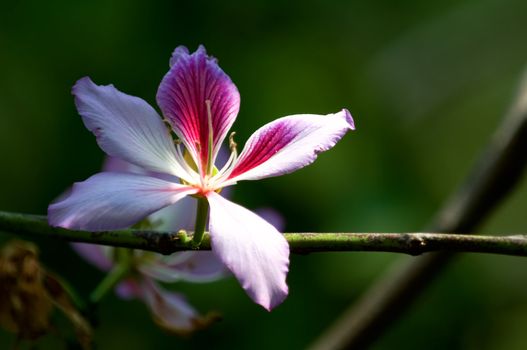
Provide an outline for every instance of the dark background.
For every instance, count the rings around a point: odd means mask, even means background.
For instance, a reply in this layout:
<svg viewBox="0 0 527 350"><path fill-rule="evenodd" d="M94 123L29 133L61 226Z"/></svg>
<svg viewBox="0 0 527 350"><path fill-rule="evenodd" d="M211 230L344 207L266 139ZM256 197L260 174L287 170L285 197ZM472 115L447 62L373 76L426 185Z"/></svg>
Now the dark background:
<svg viewBox="0 0 527 350"><path fill-rule="evenodd" d="M312 166L287 176L237 185L233 200L249 208L274 207L286 218L287 231L411 232L422 228L466 173L507 109L527 58L527 2L522 0L410 1L261 1L241 2L100 0L92 1L13 1L0 4L0 210L45 214L48 203L73 183L98 172L104 156L76 113L70 89L77 79L88 74L97 84L112 84L155 105L156 88L168 68L168 59L175 46L185 44L192 50L203 43L237 85L242 97L241 112L234 126L240 144L258 127L278 117L298 113L333 113L346 106L352 112L358 128ZM188 348L241 349L302 349L315 339L398 256L378 253L329 253L293 257L289 275L290 297L271 314L252 303L233 278L203 285L175 284L200 311L218 310L225 320L187 340L168 335L154 325L144 305L108 296L100 307L100 325L95 336L99 349L184 349ZM461 255L398 324L376 342L377 349L525 349L527 316L527 260L519 258L475 255ZM68 279L86 296L103 275L75 255L64 242L40 240L43 263ZM482 229L482 233L526 233L527 187L525 183L503 204ZM61 349L62 343L52 336L44 338L39 349ZM0 331L0 348L11 343L13 335Z"/></svg>

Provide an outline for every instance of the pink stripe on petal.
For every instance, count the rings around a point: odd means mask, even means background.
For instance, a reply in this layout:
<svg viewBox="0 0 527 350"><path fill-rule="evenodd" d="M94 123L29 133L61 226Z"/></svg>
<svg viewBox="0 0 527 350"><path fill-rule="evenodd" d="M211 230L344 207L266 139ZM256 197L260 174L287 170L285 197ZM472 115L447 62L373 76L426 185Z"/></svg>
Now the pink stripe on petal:
<svg viewBox="0 0 527 350"><path fill-rule="evenodd" d="M79 80L72 89L75 99L75 103L86 127L96 135L98 144L108 155L119 158L151 171L170 174L193 181L177 161L173 141L167 128L155 110L142 99L122 93L112 85L104 86L98 86L86 77Z"/></svg>
<svg viewBox="0 0 527 350"><path fill-rule="evenodd" d="M70 196L59 202L50 205L48 209L48 219L50 225L73 229L95 231L127 228L154 212L176 202L186 196L198 192L195 188L165 181L161 179L141 175L109 172L96 174L85 181L74 185Z"/></svg>
<svg viewBox="0 0 527 350"><path fill-rule="evenodd" d="M164 115L170 122L174 131L181 139L194 158L201 163L204 169L208 156L208 149L209 127L206 100L211 100L211 107L213 134L213 157L215 157L223 140L234 121L239 110L240 98L237 88L218 65L216 59L208 56L204 47L200 46L196 52L189 54L187 49L183 47L176 48L171 59L171 68L161 82L157 95L157 101Z"/></svg>
<svg viewBox="0 0 527 350"><path fill-rule="evenodd" d="M289 246L283 235L270 224L250 211L225 199L215 192L208 192L207 197L210 207L210 222L209 226L212 243L212 250L234 274L252 299L257 303L270 310L282 302L288 294L288 288L286 283L289 261Z"/></svg>
<svg viewBox="0 0 527 350"><path fill-rule="evenodd" d="M231 183L241 180L252 180L286 174L297 170L314 162L318 154L331 148L344 136L347 131L355 129L354 122L348 111L344 109L339 113L327 115L296 115L280 118L258 129L248 140L227 182Z"/></svg>

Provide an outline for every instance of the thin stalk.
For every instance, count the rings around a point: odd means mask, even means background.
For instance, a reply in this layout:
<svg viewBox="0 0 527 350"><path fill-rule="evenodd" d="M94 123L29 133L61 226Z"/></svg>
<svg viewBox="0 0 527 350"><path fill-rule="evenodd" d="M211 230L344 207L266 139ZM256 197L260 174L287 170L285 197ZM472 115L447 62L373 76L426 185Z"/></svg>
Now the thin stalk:
<svg viewBox="0 0 527 350"><path fill-rule="evenodd" d="M193 247L196 248L200 246L202 242L204 233L205 233L206 225L208 217L209 206L208 201L204 198L198 198L197 212L196 215L195 230L193 235L192 244Z"/></svg>
<svg viewBox="0 0 527 350"><path fill-rule="evenodd" d="M109 292L130 272L131 264L131 251L121 248L116 250L117 256L117 263L111 271L105 277L93 291L90 296L90 301L92 304L96 304L100 302L105 295Z"/></svg>

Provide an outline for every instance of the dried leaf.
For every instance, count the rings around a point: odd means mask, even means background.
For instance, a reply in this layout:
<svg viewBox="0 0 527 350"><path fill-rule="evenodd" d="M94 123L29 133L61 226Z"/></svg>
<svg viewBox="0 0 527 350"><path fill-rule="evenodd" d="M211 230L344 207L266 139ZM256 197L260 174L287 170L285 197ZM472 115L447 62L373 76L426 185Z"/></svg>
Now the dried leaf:
<svg viewBox="0 0 527 350"><path fill-rule="evenodd" d="M78 341L83 349L90 350L92 335L91 326L76 308L68 291L58 277L46 271L40 264L38 257L38 249L34 244L18 240L14 240L7 243L0 251L0 326L11 332L15 333L22 340L35 340L53 330L51 322L51 316L55 308L59 309L71 322L75 330Z"/></svg>

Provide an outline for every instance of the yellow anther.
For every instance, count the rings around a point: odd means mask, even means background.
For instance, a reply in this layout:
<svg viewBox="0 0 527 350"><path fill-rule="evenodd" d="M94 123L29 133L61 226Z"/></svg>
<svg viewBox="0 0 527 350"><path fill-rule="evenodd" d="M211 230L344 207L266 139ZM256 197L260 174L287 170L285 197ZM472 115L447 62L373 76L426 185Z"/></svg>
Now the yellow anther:
<svg viewBox="0 0 527 350"><path fill-rule="evenodd" d="M236 132L231 132L231 134L229 136L229 147L232 153L237 151L237 144L234 140L234 135L235 137Z"/></svg>

